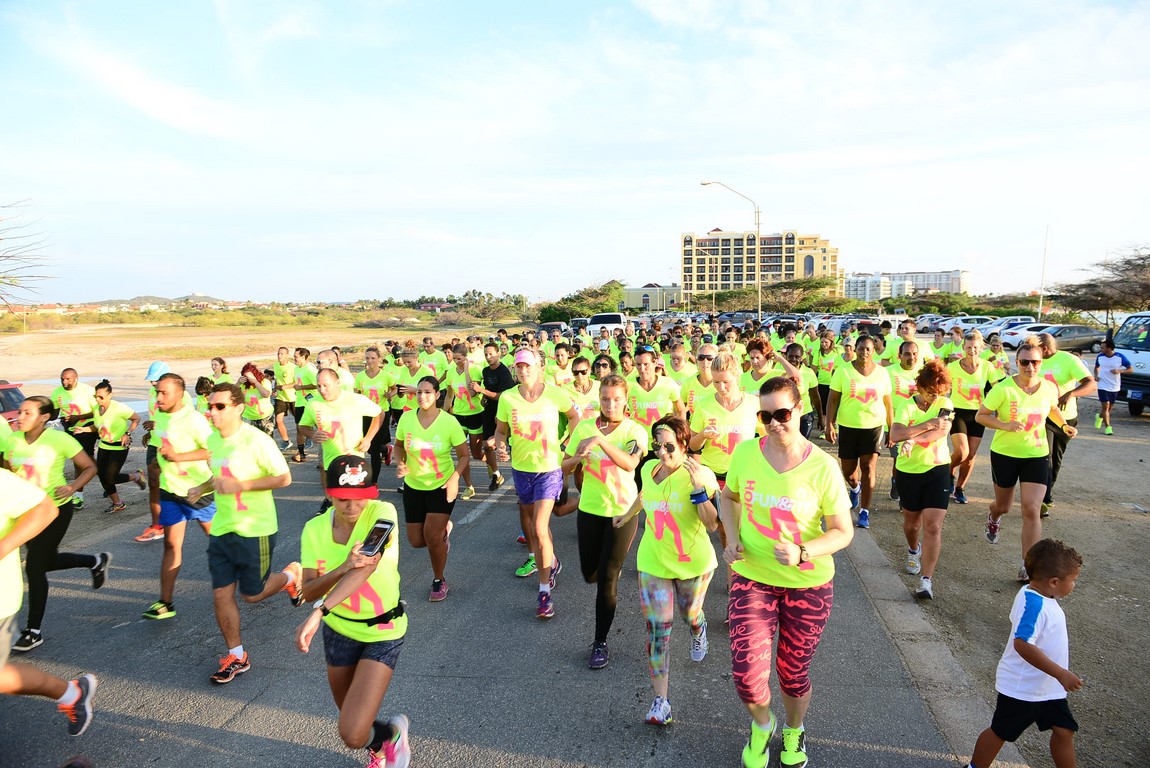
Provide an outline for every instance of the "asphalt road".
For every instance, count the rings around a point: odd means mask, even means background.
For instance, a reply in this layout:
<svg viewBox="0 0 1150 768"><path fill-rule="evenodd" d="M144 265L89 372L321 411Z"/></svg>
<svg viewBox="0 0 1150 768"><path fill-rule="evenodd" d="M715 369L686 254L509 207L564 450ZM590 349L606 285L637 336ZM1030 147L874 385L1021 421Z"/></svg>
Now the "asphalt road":
<svg viewBox="0 0 1150 768"><path fill-rule="evenodd" d="M451 596L442 604L425 602L432 578L426 553L403 545L400 566L411 622L404 649L381 714L407 713L412 721L413 765L503 767L738 766L750 721L731 683L722 577L714 580L707 600L711 654L700 664L690 662L686 626L678 619L672 636L670 697L676 722L662 729L642 722L652 697L646 666L645 627L638 600L633 548L622 579L618 614L610 639L611 665L598 672L585 667L593 624L594 589L579 576L573 515L554 524L559 556L567 562L555 593L556 617L547 623L534 618L536 581L512 576L526 552L516 541L518 520L509 484L493 497L482 490L472 501L458 503L448 574ZM94 593L85 570L53 573L43 646L19 658L67 678L87 670L99 676L95 721L83 738L70 738L51 701L12 696L1 702L0 765L56 767L80 752L96 766L354 766L364 764L365 753L348 750L339 741L319 637L306 657L293 648L292 634L307 609L293 609L285 595L241 610L244 641L253 669L224 687L208 681L225 649L214 622L202 533L189 529L176 598L178 617L157 623L139 619L157 593L161 545L133 543L146 518L138 514L130 519L117 515L95 533L65 539L67 551L110 551L115 555L108 585ZM959 765L871 601L850 555L839 553L834 610L813 668L814 700L806 722L811 766L950 766ZM314 465L292 465L295 483L277 495L281 526L273 568L299 557L299 530L317 507L320 494ZM79 516L102 516L96 487ZM393 471L385 468L381 486L394 489ZM384 489L380 497L399 506L398 493ZM975 734L986 722L972 722Z"/></svg>

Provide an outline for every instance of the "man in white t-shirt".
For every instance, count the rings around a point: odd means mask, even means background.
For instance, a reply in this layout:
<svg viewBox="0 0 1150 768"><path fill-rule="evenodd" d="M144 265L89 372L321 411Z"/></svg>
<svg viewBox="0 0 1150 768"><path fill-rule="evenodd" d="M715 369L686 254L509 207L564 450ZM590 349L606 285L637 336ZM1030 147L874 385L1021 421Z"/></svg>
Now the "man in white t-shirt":
<svg viewBox="0 0 1150 768"><path fill-rule="evenodd" d="M1134 372L1128 357L1116 352L1113 340L1108 338L1102 343L1102 352L1098 355L1094 367L1094 375L1097 380L1097 392L1100 403L1100 412L1095 419L1095 429L1104 428L1104 434L1112 435L1111 415L1112 407L1121 389L1121 375Z"/></svg>

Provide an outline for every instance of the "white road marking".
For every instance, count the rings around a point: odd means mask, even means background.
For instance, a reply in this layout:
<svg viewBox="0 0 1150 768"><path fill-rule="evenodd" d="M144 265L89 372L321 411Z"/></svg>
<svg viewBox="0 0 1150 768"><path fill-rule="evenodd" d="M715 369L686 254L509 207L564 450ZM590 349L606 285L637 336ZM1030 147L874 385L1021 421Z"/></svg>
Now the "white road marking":
<svg viewBox="0 0 1150 768"><path fill-rule="evenodd" d="M458 525L462 526L474 522L501 498L513 489L513 484L505 481L504 486L482 502L472 511L459 521Z"/></svg>

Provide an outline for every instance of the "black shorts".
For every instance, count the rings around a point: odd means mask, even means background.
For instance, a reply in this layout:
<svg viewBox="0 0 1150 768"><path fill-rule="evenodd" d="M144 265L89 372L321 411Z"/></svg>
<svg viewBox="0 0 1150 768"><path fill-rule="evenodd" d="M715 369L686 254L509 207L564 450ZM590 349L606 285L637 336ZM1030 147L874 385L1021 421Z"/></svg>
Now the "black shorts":
<svg viewBox="0 0 1150 768"><path fill-rule="evenodd" d="M294 415L295 407L293 401L279 400L277 399L273 401L274 405L274 415L284 414L285 415L290 414Z"/></svg>
<svg viewBox="0 0 1150 768"><path fill-rule="evenodd" d="M484 440L489 440L494 437L496 429L496 407L485 407L482 416L482 436Z"/></svg>
<svg viewBox="0 0 1150 768"><path fill-rule="evenodd" d="M249 537L230 532L219 535L210 535L208 543L208 564L213 590L238 582L240 593L250 596L258 595L262 592L270 570L272 554L274 550L276 535Z"/></svg>
<svg viewBox="0 0 1150 768"><path fill-rule="evenodd" d="M305 406L294 405L293 413L294 417L297 424L298 425L302 417L305 410Z"/></svg>
<svg viewBox="0 0 1150 768"><path fill-rule="evenodd" d="M1008 456L991 451L991 467L992 481L995 486L1003 488L1012 488L1021 483L1034 483L1047 486L1050 472L1049 456L1025 458L1017 458Z"/></svg>
<svg viewBox="0 0 1150 768"><path fill-rule="evenodd" d="M1071 712L1066 698L1035 702L1023 701L999 693L991 725L991 729L995 735L1007 742L1014 742L1031 724L1036 724L1041 732L1054 727L1059 727L1077 733L1078 725Z"/></svg>
<svg viewBox="0 0 1150 768"><path fill-rule="evenodd" d="M146 445L146 465L150 466L153 465L158 465L158 450L156 446L150 445Z"/></svg>
<svg viewBox="0 0 1150 768"><path fill-rule="evenodd" d="M924 473L913 473L902 471L896 472L895 476L901 510L912 512L920 512L925 509L948 509L950 497L950 483L949 464L934 467Z"/></svg>
<svg viewBox="0 0 1150 768"><path fill-rule="evenodd" d="M466 434L471 435L478 435L482 433L484 428L483 420L484 414L481 412L476 414L466 415L452 414L460 424Z"/></svg>
<svg viewBox="0 0 1150 768"><path fill-rule="evenodd" d="M1096 393L1100 403L1112 403L1116 402L1120 391L1108 391L1099 389Z"/></svg>
<svg viewBox="0 0 1150 768"><path fill-rule="evenodd" d="M416 490L405 484L403 491L404 518L407 524L424 524L427 514L443 514L450 515L456 502L447 502L446 486L436 489L425 491Z"/></svg>
<svg viewBox="0 0 1150 768"><path fill-rule="evenodd" d="M885 441L884 428L880 426L869 429L863 429L840 426L838 430L839 458L851 460L874 454L881 454Z"/></svg>
<svg viewBox="0 0 1150 768"><path fill-rule="evenodd" d="M954 410L954 419L952 423L952 434L964 434L971 438L977 438L981 439L984 435L985 430L985 426L975 420L976 410L959 408Z"/></svg>

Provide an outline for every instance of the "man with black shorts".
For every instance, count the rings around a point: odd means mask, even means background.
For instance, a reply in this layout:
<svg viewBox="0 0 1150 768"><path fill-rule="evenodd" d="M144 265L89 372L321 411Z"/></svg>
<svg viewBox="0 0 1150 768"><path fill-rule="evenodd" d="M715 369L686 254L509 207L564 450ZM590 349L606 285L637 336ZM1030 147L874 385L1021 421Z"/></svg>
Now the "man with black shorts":
<svg viewBox="0 0 1150 768"><path fill-rule="evenodd" d="M285 452L289 451L293 446L288 436L285 420L287 414L294 413L295 397L295 365L292 360L291 351L286 347L280 346L277 351L277 361L273 367L273 379L275 383L274 400L274 413L275 427L279 434L281 441L280 449Z"/></svg>
<svg viewBox="0 0 1150 768"><path fill-rule="evenodd" d="M1065 422L1075 428L1078 423L1077 397L1093 395L1097 390L1097 383L1081 358L1068 352L1057 350L1057 340L1048 332L1039 335L1040 348L1043 359L1041 370L1042 377L1056 386L1059 394L1058 404ZM1070 438L1052 418L1045 423L1049 448L1050 471L1045 494L1041 507L1041 517L1047 517L1054 502L1052 495L1066 449Z"/></svg>
<svg viewBox="0 0 1150 768"><path fill-rule="evenodd" d="M299 562L292 562L279 573L269 573L278 527L273 490L290 486L291 476L286 461L272 439L260 430L243 422L244 395L242 389L233 383L215 384L209 399L209 418L215 429L207 440L211 477L188 491L187 498L193 503L205 494L214 492L217 510L208 542L208 561L213 590L215 617L228 649L227 655L221 658L218 671L209 676L213 683L226 684L250 668L249 656L243 647L240 632L240 615L235 599L236 583L245 602L258 603L280 592L287 592L294 605L302 605L302 569Z"/></svg>
<svg viewBox="0 0 1150 768"><path fill-rule="evenodd" d="M306 461L306 452L308 440L300 426L300 422L306 405L317 395L317 385L316 381L317 367L309 361L311 354L309 348L297 347L294 351L294 418L297 426L296 437L297 455L292 460L299 463Z"/></svg>
<svg viewBox="0 0 1150 768"><path fill-rule="evenodd" d="M483 408L481 425L484 455L491 479L488 490L495 491L505 482L498 468L495 439L498 400L501 393L514 387L515 381L509 368L502 362L499 345L493 341L484 345L484 354L487 365L482 371L482 381L473 381L471 385L474 393L483 397ZM506 337L506 332L501 329L501 333Z"/></svg>

